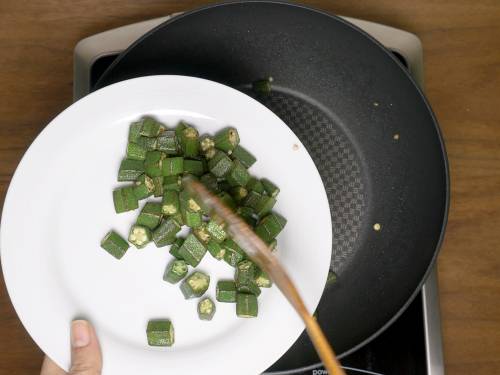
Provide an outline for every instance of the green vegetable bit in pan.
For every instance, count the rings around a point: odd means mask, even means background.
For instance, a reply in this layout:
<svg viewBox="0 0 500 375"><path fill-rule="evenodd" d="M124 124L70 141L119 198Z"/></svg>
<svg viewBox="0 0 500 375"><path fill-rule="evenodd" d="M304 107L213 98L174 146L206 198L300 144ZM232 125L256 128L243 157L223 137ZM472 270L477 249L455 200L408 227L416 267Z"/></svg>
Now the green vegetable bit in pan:
<svg viewBox="0 0 500 375"><path fill-rule="evenodd" d="M174 327L169 319L163 320L149 320L146 331L148 343L151 346L171 346L175 343Z"/></svg>

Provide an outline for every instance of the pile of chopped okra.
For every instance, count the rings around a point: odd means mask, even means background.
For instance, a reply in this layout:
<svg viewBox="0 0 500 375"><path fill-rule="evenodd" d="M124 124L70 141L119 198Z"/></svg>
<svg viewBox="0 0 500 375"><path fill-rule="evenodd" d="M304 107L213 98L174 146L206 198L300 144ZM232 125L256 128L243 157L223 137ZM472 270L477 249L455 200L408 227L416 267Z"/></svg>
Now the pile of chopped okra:
<svg viewBox="0 0 500 375"><path fill-rule="evenodd" d="M286 224L286 219L272 211L280 190L269 179L252 177L248 170L256 161L255 157L239 144L239 135L235 128L229 127L221 130L213 136L205 135L200 136L196 128L182 121L172 130L151 117L145 117L130 125L126 157L121 163L117 180L131 183L113 191L114 206L117 213L138 209L140 201L152 196L161 197L161 201L150 201L145 203L129 233L128 242L112 229L101 242L101 247L118 259L122 258L129 247L129 242L139 249L143 248L152 241L158 247L170 246L169 251L173 258L166 267L162 280L172 284L180 283L180 290L186 299L199 297L198 314L201 320L211 320L216 310L215 302L208 297L203 297L209 286L210 276L195 269L189 273L189 266L196 268L208 251L216 260L222 260L235 269L235 280L218 280L216 287L216 300L225 303L236 303L236 316L247 318L256 317L258 313L258 297L262 288L269 288L272 284L268 276L246 257L245 253L226 233L224 224L215 217L209 217L192 196L182 188L181 180L183 176L190 175L198 180L245 220L268 245L271 251L276 250L276 238ZM174 329L170 320L150 320L147 327L148 344L154 346L171 346L174 342ZM191 230L186 238L176 237L185 224Z"/></svg>

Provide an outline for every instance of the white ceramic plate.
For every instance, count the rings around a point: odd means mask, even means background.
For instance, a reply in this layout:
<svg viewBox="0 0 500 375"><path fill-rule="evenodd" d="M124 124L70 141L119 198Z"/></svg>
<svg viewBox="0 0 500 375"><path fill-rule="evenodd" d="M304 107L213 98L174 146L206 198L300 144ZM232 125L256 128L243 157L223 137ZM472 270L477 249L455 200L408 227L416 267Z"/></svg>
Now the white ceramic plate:
<svg viewBox="0 0 500 375"><path fill-rule="evenodd" d="M217 313L211 322L199 321L196 310L197 300L184 300L178 286L161 281L164 268L171 258L167 249L149 245L140 251L132 247L120 262L99 247L100 240L111 227L126 236L139 211L117 215L114 211L111 192L117 186L116 177L120 161L124 157L129 124L143 115L152 115L171 126L182 118L196 125L201 133L212 133L229 124L238 128L243 145L255 154L259 161L250 169L254 175L270 177L282 190L275 210L288 218L288 224L279 237L279 257L297 285L310 310L315 309L322 293L329 267L331 248L331 224L327 196L315 165L300 141L278 117L253 99L231 88L206 80L177 76L150 76L117 83L89 95L71 106L54 119L35 140L20 163L10 185L3 210L0 237L2 267L10 297L21 320L37 344L64 369L69 367L69 322L76 317L86 317L95 324L104 355L104 374L223 374L254 375L263 371L286 352L305 327L276 287L263 291L259 300L259 316L256 320L236 318L234 304L217 303ZM152 348L147 345L145 330L149 318L171 318L175 326L176 342L172 348ZM212 275L208 295L214 298L216 280L233 276L233 269L224 262L217 262L208 253L198 268Z"/></svg>

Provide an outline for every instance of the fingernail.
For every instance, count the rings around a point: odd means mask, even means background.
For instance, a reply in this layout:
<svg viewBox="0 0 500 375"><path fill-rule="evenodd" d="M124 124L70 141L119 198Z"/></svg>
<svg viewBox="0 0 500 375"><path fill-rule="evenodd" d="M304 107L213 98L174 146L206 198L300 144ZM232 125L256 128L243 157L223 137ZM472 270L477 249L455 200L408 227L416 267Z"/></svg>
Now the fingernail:
<svg viewBox="0 0 500 375"><path fill-rule="evenodd" d="M74 320L71 325L71 345L75 348L79 348L87 346L90 342L90 332L89 323L84 320Z"/></svg>

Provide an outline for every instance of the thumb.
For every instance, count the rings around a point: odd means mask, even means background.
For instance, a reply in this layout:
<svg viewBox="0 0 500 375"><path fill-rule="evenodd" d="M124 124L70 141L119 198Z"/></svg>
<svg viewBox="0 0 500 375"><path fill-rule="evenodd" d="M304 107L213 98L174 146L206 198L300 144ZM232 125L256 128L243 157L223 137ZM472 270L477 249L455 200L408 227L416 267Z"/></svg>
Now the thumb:
<svg viewBox="0 0 500 375"><path fill-rule="evenodd" d="M82 320L74 320L71 325L71 358L72 362L69 375L101 375L102 363L101 352L95 331L89 322Z"/></svg>

